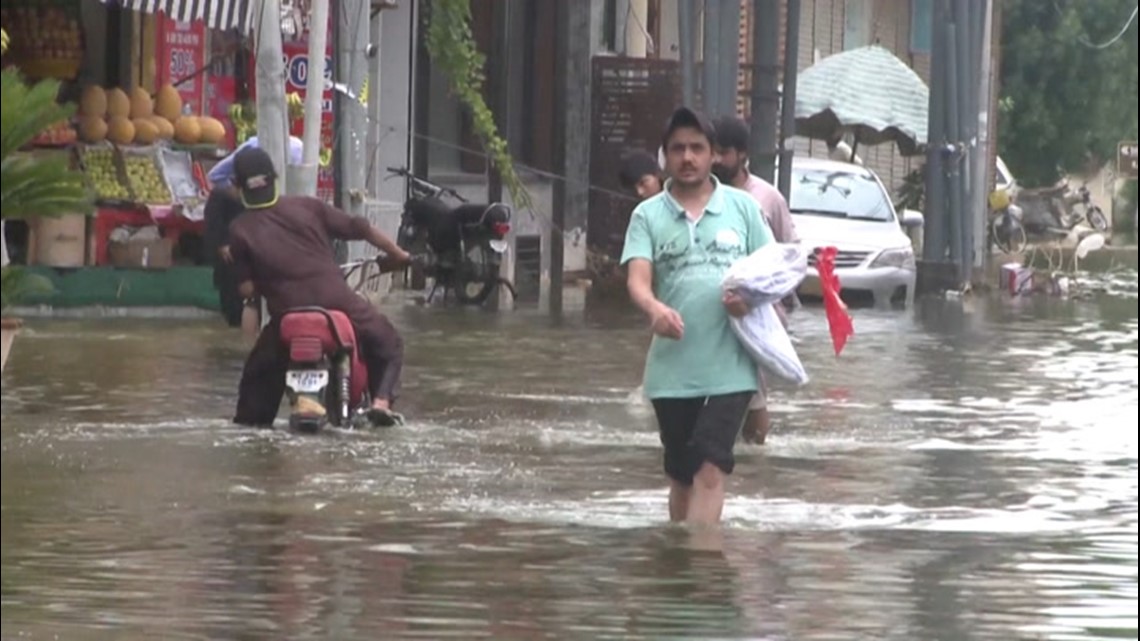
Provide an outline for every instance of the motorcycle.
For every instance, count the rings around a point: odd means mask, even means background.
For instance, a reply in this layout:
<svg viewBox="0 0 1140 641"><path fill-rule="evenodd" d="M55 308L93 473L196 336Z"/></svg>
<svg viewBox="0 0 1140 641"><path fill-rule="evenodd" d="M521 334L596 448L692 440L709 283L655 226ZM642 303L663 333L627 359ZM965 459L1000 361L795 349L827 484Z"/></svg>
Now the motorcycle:
<svg viewBox="0 0 1140 641"><path fill-rule="evenodd" d="M304 307L289 310L280 317L280 339L288 351L288 366L286 370L286 395L290 403L289 426L294 430L315 434L328 425L344 429L366 424L370 406L368 373L362 358L354 326L344 312L316 307ZM375 266L375 273L361 276L355 288L358 293L365 283L384 275L381 259L358 261L341 266L346 279Z"/></svg>
<svg viewBox="0 0 1140 641"><path fill-rule="evenodd" d="M503 203L476 204L468 202L453 190L427 181L402 168L388 168L390 177L401 177L407 179L409 195L405 202L396 244L413 256L413 264L422 268L425 275L434 281L427 298L429 303L440 286L446 301L448 291L453 291L460 304L482 305L499 286L506 286L514 298L517 294L512 284L500 276L502 257L509 245L506 239L511 230L511 209ZM456 207L444 202L445 195L460 203Z"/></svg>
<svg viewBox="0 0 1140 641"><path fill-rule="evenodd" d="M1107 217L1099 207L1091 201L1091 194L1086 186L1082 185L1069 200L1067 213L1059 221L1063 229L1070 230L1083 221L1087 222L1093 230L1103 233L1108 231L1110 225Z"/></svg>

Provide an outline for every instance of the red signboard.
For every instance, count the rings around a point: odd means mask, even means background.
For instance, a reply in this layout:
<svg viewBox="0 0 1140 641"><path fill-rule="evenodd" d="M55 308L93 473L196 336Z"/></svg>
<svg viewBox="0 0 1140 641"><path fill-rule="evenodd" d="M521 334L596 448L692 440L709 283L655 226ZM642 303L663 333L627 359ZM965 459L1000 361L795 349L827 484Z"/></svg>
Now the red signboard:
<svg viewBox="0 0 1140 641"><path fill-rule="evenodd" d="M156 43L156 86L160 87L169 84L174 84L184 102L194 114L200 114L203 108L204 88L204 76L200 71L206 63L206 53L205 49L206 31L205 25L203 21L179 22L160 12L156 17L157 34Z"/></svg>

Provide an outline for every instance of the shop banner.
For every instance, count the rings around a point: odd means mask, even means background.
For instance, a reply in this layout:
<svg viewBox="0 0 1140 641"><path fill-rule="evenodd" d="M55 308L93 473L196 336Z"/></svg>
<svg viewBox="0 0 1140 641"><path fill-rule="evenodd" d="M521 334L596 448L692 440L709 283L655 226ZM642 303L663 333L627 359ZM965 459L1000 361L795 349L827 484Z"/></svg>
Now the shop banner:
<svg viewBox="0 0 1140 641"><path fill-rule="evenodd" d="M203 114L205 74L200 72L206 63L206 38L205 23L201 21L187 22L179 22L171 18L164 13L158 13L156 17L156 87L185 81L175 85L184 102L193 114Z"/></svg>

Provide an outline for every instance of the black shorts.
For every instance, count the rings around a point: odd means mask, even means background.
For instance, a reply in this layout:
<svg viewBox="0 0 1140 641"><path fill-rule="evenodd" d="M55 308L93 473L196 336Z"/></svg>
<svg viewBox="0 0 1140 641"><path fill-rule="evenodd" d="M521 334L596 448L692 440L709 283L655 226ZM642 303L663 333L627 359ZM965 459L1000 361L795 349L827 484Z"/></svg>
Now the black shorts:
<svg viewBox="0 0 1140 641"><path fill-rule="evenodd" d="M686 485L692 484L695 474L706 461L715 465L726 474L731 474L734 468L733 449L755 392L741 392L707 397L653 399L652 403L657 417L661 441L664 447L664 469L667 477Z"/></svg>

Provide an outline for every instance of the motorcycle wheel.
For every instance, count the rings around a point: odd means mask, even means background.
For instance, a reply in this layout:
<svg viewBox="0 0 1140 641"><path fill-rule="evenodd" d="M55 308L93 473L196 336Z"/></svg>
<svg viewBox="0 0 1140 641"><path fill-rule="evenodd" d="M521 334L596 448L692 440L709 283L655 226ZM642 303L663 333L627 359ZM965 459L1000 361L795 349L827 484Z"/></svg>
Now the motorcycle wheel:
<svg viewBox="0 0 1140 641"><path fill-rule="evenodd" d="M1102 233L1108 231L1109 227L1109 222L1104 214L1099 207L1093 207L1088 210L1086 216L1087 220L1091 227L1095 230Z"/></svg>
<svg viewBox="0 0 1140 641"><path fill-rule="evenodd" d="M461 265L455 270L452 287L457 299L461 304L472 305L482 305L490 296L497 286L499 277L499 263L498 256L490 248L487 242L483 241L470 248Z"/></svg>

